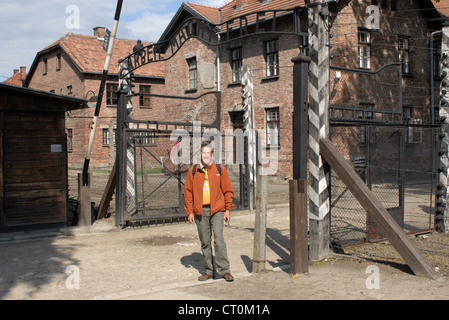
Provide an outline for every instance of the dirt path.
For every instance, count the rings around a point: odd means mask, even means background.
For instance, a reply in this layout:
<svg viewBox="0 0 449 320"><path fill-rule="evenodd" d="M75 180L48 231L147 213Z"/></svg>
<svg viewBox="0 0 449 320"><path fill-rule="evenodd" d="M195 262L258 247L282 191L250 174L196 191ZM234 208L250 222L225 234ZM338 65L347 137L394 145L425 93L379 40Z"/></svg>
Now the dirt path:
<svg viewBox="0 0 449 320"><path fill-rule="evenodd" d="M293 278L289 273L289 229L288 206L269 209L267 231L267 272L256 274L252 273L254 215L246 212L235 213L225 231L232 272L236 279L232 284L219 279L200 283L195 279L204 270L195 226L184 223L137 228L116 229L110 219L98 221L90 228L71 228L33 238L26 234L12 234L0 236L0 299L196 299L235 299L242 300L265 299L283 300L294 299L449 299L449 236L433 233L418 237L412 236L413 240L442 276L436 281L414 276L388 243L384 242L345 250L345 254L333 255L326 260L310 263L308 274ZM79 290L74 280L79 274Z"/></svg>

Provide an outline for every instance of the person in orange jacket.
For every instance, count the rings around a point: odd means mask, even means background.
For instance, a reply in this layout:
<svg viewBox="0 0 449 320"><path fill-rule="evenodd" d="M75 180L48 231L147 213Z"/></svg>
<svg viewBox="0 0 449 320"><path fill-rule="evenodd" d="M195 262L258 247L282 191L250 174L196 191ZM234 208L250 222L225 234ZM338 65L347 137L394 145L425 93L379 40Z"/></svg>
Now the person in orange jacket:
<svg viewBox="0 0 449 320"><path fill-rule="evenodd" d="M200 281L205 281L213 277L213 267L212 242L211 235L214 234L214 239L215 259L217 267L217 272L227 281L233 281L234 279L230 272L230 266L223 234L224 222L230 222L230 211L232 210L234 193L231 181L225 167L214 163L214 154L213 147L209 144L202 144L201 149L201 162L191 167L188 172L185 184L184 201L185 199L185 211L188 216L188 220L191 224L196 223L201 244L202 253L204 258L204 264L206 272L197 279Z"/></svg>

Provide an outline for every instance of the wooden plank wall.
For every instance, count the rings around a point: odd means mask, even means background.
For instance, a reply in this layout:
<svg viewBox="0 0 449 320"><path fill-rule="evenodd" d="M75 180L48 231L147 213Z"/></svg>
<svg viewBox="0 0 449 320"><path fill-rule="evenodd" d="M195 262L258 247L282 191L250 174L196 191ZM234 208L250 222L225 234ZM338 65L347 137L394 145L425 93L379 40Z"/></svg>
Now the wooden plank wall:
<svg viewBox="0 0 449 320"><path fill-rule="evenodd" d="M4 222L3 205L4 192L3 188L3 162L4 164L3 155L3 113L4 112L0 111L0 229L6 223Z"/></svg>
<svg viewBox="0 0 449 320"><path fill-rule="evenodd" d="M3 196L3 226L7 227L12 226L48 223L65 223L67 211L67 166L64 117L64 112L29 112L25 113L4 111L3 122ZM52 152L52 145L61 146L60 152Z"/></svg>

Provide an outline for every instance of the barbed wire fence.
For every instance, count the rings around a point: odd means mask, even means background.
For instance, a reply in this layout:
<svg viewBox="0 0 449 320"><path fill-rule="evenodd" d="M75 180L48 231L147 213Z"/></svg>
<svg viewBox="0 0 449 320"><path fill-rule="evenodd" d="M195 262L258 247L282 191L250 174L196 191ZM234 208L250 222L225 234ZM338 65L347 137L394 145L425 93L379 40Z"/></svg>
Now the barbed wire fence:
<svg viewBox="0 0 449 320"><path fill-rule="evenodd" d="M413 111L417 108L403 108L402 88L400 87L401 71L394 64L377 72L364 73L342 68L331 69L331 90L330 137L345 158L351 163L358 174L403 229L408 232L432 229L434 221L434 196L436 185L435 162L437 158L435 154L438 127L430 124L425 114ZM383 235L358 202L336 174L331 173L331 240L334 246L340 247L382 239ZM355 82L357 87L347 88Z"/></svg>

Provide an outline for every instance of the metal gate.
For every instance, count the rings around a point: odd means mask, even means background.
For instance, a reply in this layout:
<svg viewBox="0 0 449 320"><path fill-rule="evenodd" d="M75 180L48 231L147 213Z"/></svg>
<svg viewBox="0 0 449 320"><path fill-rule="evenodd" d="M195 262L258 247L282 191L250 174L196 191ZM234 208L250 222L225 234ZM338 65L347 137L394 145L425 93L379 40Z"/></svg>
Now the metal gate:
<svg viewBox="0 0 449 320"><path fill-rule="evenodd" d="M433 201L436 184L435 167L435 151L437 126L421 123L408 117L403 111L402 100L401 70L399 64L392 64L373 72L340 68L332 68L334 82L330 115L330 136L340 151L351 164L362 179L403 229L407 232L432 229L434 213ZM383 235L358 202L335 174L331 174L331 240L334 246L343 246L382 239ZM351 88L351 96L345 96L344 79L357 78L357 88Z"/></svg>
<svg viewBox="0 0 449 320"><path fill-rule="evenodd" d="M211 141L215 143L216 153L215 162L221 163L222 156L221 139L224 138L219 131L220 123L220 107L221 93L216 91L209 92L196 97L173 96L144 93L135 94L124 90L119 93L117 121L117 171L116 220L118 225L148 224L169 221L186 219L184 207L184 185L189 167L200 160L200 146L202 141ZM248 170L245 164L225 165L229 173L234 189L234 209L243 209L248 207ZM137 112L129 113L130 100L136 97L150 97L153 108L138 116L149 120L137 119ZM167 119L175 119L180 121L167 121Z"/></svg>

